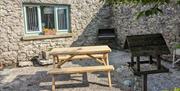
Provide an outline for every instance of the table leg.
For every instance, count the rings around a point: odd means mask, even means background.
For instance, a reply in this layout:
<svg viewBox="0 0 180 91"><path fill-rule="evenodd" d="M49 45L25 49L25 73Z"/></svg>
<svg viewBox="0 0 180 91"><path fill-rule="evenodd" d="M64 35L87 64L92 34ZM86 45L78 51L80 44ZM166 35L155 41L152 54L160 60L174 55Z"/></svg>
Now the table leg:
<svg viewBox="0 0 180 91"><path fill-rule="evenodd" d="M57 68L61 68L61 65L60 65L62 61L58 59L60 58L57 56L57 61L58 63Z"/></svg>
<svg viewBox="0 0 180 91"><path fill-rule="evenodd" d="M111 75L109 70L108 73L108 79L109 87L112 87L111 79Z"/></svg>
<svg viewBox="0 0 180 91"><path fill-rule="evenodd" d="M55 63L56 61L55 56L53 56L53 68L55 68Z"/></svg>
<svg viewBox="0 0 180 91"><path fill-rule="evenodd" d="M142 90L143 91L147 91L147 74L143 74L145 75L142 75L143 79Z"/></svg>
<svg viewBox="0 0 180 91"><path fill-rule="evenodd" d="M157 68L160 69L161 69L161 62L160 55L158 55L157 58Z"/></svg>
<svg viewBox="0 0 180 91"><path fill-rule="evenodd" d="M109 70L108 73L108 81L109 87L112 87L111 79L111 75ZM108 53L107 53L105 54L104 55L104 60L105 60L107 65L109 65L109 59L108 61L109 57L108 59Z"/></svg>
<svg viewBox="0 0 180 91"><path fill-rule="evenodd" d="M55 91L55 75L52 75L52 91Z"/></svg>
<svg viewBox="0 0 180 91"><path fill-rule="evenodd" d="M140 72L140 58L141 57L137 56L137 61L136 59L137 63L136 61L137 71Z"/></svg>
<svg viewBox="0 0 180 91"><path fill-rule="evenodd" d="M131 65L129 66L134 66L134 58L135 57L131 56Z"/></svg>
<svg viewBox="0 0 180 91"><path fill-rule="evenodd" d="M153 63L152 58L152 56L149 56L149 63L152 64Z"/></svg>
<svg viewBox="0 0 180 91"><path fill-rule="evenodd" d="M108 54L103 54L103 60L105 64L103 65L106 65L110 63L108 62L107 61L107 57L106 59L107 55Z"/></svg>

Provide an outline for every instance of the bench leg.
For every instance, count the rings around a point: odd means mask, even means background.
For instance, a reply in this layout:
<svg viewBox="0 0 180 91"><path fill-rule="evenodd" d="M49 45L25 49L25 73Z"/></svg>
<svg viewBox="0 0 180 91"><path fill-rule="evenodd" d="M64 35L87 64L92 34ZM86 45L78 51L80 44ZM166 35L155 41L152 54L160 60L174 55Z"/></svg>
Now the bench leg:
<svg viewBox="0 0 180 91"><path fill-rule="evenodd" d="M52 75L52 91L55 91L55 75Z"/></svg>
<svg viewBox="0 0 180 91"><path fill-rule="evenodd" d="M83 84L88 84L88 80L87 73L83 73L83 77L82 81L83 79Z"/></svg>
<svg viewBox="0 0 180 91"><path fill-rule="evenodd" d="M111 75L109 70L108 73L108 81L109 87L112 87L111 80Z"/></svg>
<svg viewBox="0 0 180 91"><path fill-rule="evenodd" d="M55 68L55 56L53 56L53 68Z"/></svg>

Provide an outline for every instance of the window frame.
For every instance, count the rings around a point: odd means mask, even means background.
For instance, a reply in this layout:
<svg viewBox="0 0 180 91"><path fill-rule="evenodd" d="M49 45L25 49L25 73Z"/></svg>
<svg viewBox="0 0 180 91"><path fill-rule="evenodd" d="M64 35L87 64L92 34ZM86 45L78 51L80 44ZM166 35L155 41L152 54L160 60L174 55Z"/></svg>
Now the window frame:
<svg viewBox="0 0 180 91"><path fill-rule="evenodd" d="M41 17L41 13L40 6L36 5L23 5L23 7L24 13L23 11L24 15L24 19L25 29L25 33L28 34L38 33L42 33L42 25L41 20L42 22ZM28 31L27 17L26 7L28 6L35 7L37 7L38 19L38 25L39 31Z"/></svg>
<svg viewBox="0 0 180 91"><path fill-rule="evenodd" d="M55 30L57 31L57 35L59 33L65 33L63 32L68 33L70 33L71 29L70 28L70 5L58 4L25 4L27 3L23 4L23 8L24 22L25 34L36 34L41 35L39 34L43 33L42 27L42 23L41 6L53 6L54 8L54 17L55 15L54 19L55 17L54 23L55 21ZM28 31L27 17L26 8L28 6L37 7L38 15L38 23L39 31ZM67 22L67 29L59 30L58 27L58 22L57 17L58 19L57 11L55 11L59 9L65 9L67 10L66 14Z"/></svg>
<svg viewBox="0 0 180 91"><path fill-rule="evenodd" d="M69 27L70 25L68 24L70 24L69 20L70 22L69 17L69 10L68 6L58 6L54 8L55 12L54 16L55 14L55 29L60 32L69 32L70 31ZM58 16L57 11L60 9L66 9L67 10L66 13L67 25L67 29L59 30L58 21Z"/></svg>

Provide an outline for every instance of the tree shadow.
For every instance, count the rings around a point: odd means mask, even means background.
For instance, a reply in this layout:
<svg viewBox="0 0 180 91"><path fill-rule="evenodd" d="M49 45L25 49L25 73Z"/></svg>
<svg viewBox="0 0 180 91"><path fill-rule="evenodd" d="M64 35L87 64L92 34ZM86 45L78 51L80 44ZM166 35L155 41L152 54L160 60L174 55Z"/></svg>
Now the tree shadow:
<svg viewBox="0 0 180 91"><path fill-rule="evenodd" d="M3 84L2 81L3 80L5 76L8 76L6 75L1 75L0 73L0 84Z"/></svg>
<svg viewBox="0 0 180 91"><path fill-rule="evenodd" d="M98 45L102 45L104 44L100 44L100 43L97 38L98 29L101 29L112 28L112 19L113 21L112 17L113 13L112 12L112 8L108 5L104 4L94 16L93 20L92 18L91 20L86 27L78 37L73 42L71 45L71 47L82 46L89 46ZM96 62L91 60L79 61L81 60L77 60L72 62L73 64L77 64L82 66L93 65L91 66L96 65L100 65Z"/></svg>
<svg viewBox="0 0 180 91"><path fill-rule="evenodd" d="M97 38L98 29L107 29L112 28L112 23L113 21L112 16L113 12L112 14L112 9L108 4L107 6L106 4L102 6L99 10L94 16L88 24L85 29L79 31L83 32L79 35L78 36L73 42L71 45L72 47L77 46L82 46L97 45L102 45L100 44L99 43L99 42Z"/></svg>
<svg viewBox="0 0 180 91"><path fill-rule="evenodd" d="M1 88L0 86L0 90L5 91L33 91L31 90L36 91L45 90L50 91L51 89L52 81L51 83L52 79L51 76L47 74L47 71L38 71L34 74L24 74L16 76L16 77L17 78L13 79L13 81L6 83L1 83L3 84ZM83 82L83 80L79 79L75 79L78 77L82 77L80 76L73 76L73 77L69 74L65 74L61 75L56 75L55 78L56 82L56 86L57 90L59 88L74 88L78 87L79 88L84 87L88 87L90 82L90 84L95 84L101 86L107 87L107 85L99 83L89 81L88 83Z"/></svg>
<svg viewBox="0 0 180 91"><path fill-rule="evenodd" d="M6 76L8 76L7 72L4 73L3 71L7 69L10 69L12 67L7 68L9 67L4 67L4 68L0 70L0 87L2 83L3 85L3 80L4 80Z"/></svg>
<svg viewBox="0 0 180 91"><path fill-rule="evenodd" d="M99 41L97 37L98 31L98 29L106 29L113 28L113 12L112 7L106 4L104 4L99 10L96 14L95 16L89 23L79 36L78 36L76 40L75 39L71 45L71 47L82 46L86 46L103 45L109 45L109 46L113 45L113 48L119 48L118 44L117 43L113 43L113 42L117 42L117 40L113 40L109 41L107 40L103 40ZM79 60L76 60L72 61L72 64L76 64L82 66L96 66L103 65L98 63L92 59L93 60L89 59L84 60L83 58L83 61ZM95 72L97 73L92 73L98 75L98 78L107 78L107 73L103 72ZM118 86L115 86L116 82L113 80L112 80L113 82L111 83L113 83L116 88ZM115 30L117 31L116 28ZM113 78L113 74L112 77Z"/></svg>

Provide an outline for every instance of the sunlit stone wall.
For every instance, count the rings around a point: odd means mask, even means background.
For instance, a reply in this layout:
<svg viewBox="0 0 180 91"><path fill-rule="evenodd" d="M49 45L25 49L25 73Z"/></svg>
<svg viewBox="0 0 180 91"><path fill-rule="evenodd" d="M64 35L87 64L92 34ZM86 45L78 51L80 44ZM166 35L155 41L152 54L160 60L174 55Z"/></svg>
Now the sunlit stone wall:
<svg viewBox="0 0 180 91"><path fill-rule="evenodd" d="M130 5L124 5L114 6L113 11L114 17L113 15L114 24L113 26L117 29L118 39L120 41L118 41L120 45L124 45L123 44L127 35L145 34L158 33L162 33L169 47L171 47L171 44L174 40L175 42L175 35L177 38L177 40L179 40L178 35L179 37L180 25L180 6L177 5L172 3L172 4L160 7L163 10L164 14L155 15L155 16L146 17L142 17L137 20L136 17L137 12L141 11L142 10L147 9L147 7L142 7Z"/></svg>
<svg viewBox="0 0 180 91"><path fill-rule="evenodd" d="M17 63L21 61L29 61L35 56L39 55L40 51L45 50L46 47L65 47L72 46L93 45L97 45L97 30L100 28L115 28L117 31L118 39L118 43L121 47L124 42L127 35L145 34L154 33L162 33L169 46L172 41L175 41L175 35L178 35L180 28L180 10L179 6L173 4L164 6L162 7L165 14L156 16L148 17L147 18L143 17L138 20L134 19L135 13L147 7L141 7L122 5L114 7L110 7L105 5L99 0L0 0L0 61L8 64ZM24 21L23 10L22 8L24 3L50 4L65 4L70 5L70 16L72 36L71 37L61 38L46 39L36 40L29 40L25 41L20 39L25 38L24 29Z"/></svg>
<svg viewBox="0 0 180 91"><path fill-rule="evenodd" d="M97 34L97 30L100 28L106 28L109 26L108 23L110 12L109 14L110 8L106 6L98 0L22 0L0 0L0 61L8 64L17 63L20 61L30 61L34 56L38 56L39 52L43 50L47 47L66 47L70 46L87 45L94 45L96 42ZM21 40L24 36L25 38L24 30L24 23L23 8L23 3L31 3L44 4L42 3L49 4L65 4L70 5L70 17L71 25L72 37L64 38L44 39L40 40L31 40L25 41Z"/></svg>

